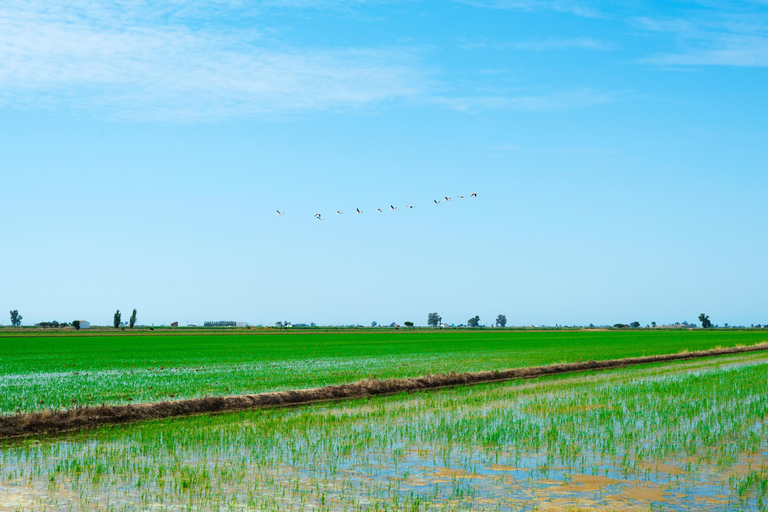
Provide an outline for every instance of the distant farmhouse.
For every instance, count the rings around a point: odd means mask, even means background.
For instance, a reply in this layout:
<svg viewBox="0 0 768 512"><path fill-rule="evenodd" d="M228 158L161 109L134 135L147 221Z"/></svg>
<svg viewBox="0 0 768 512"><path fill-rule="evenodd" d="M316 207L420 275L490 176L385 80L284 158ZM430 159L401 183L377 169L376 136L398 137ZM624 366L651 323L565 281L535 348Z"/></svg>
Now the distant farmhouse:
<svg viewBox="0 0 768 512"><path fill-rule="evenodd" d="M91 325L89 321L82 320L79 320L80 324L80 329L88 329L92 326Z"/></svg>
<svg viewBox="0 0 768 512"><path fill-rule="evenodd" d="M248 327L247 326L247 322L236 322L236 323L235 327L242 328Z"/></svg>
<svg viewBox="0 0 768 512"><path fill-rule="evenodd" d="M177 320L176 322L172 322L170 325L170 327L177 327L179 326L179 322Z"/></svg>

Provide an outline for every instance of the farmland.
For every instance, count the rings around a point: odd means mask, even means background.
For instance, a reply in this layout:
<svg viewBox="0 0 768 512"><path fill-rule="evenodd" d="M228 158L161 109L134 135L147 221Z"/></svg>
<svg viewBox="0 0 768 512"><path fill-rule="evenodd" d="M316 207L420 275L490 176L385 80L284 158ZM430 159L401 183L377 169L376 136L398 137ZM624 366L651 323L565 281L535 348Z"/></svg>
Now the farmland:
<svg viewBox="0 0 768 512"><path fill-rule="evenodd" d="M606 359L708 349L720 346L749 345L768 340L768 331L550 331L452 330L446 331L334 330L328 331L233 331L214 333L210 331L141 331L134 333L52 333L0 331L0 412L5 414L77 407L85 405L136 403L314 387L352 382L368 378L396 378L442 373L491 370L563 362Z"/></svg>
<svg viewBox="0 0 768 512"><path fill-rule="evenodd" d="M583 374L481 385L286 409L270 409L108 427L66 436L6 442L0 451L0 510L28 511L211 510L511 510L563 510L575 507L632 510L765 510L768 497L767 435L768 401L768 355L760 352Z"/></svg>

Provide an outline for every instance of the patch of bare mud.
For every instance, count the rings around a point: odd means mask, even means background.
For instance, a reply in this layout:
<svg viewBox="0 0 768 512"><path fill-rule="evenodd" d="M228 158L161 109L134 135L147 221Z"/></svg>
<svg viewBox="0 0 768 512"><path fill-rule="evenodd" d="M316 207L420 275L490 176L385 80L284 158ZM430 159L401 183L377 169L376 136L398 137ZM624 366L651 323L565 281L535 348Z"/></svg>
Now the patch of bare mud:
<svg viewBox="0 0 768 512"><path fill-rule="evenodd" d="M609 496L605 499L621 500L624 499L628 499L647 502L664 502L668 501L667 494L658 484L648 483L627 487L619 494Z"/></svg>

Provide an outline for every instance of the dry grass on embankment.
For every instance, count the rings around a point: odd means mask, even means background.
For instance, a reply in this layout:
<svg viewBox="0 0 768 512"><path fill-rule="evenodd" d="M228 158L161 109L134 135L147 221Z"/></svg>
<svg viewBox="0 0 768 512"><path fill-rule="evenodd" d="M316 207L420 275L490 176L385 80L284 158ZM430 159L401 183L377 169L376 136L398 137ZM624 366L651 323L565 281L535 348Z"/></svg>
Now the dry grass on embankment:
<svg viewBox="0 0 768 512"><path fill-rule="evenodd" d="M432 375L413 378L382 380L368 380L347 384L316 388L245 395L212 397L129 405L104 405L96 407L83 407L61 411L49 411L0 416L0 438L9 438L40 434L54 434L108 425L209 413L218 413L266 407L282 407L336 400L391 394L401 392L437 389L451 386L483 383L596 370L602 370L620 367L768 350L768 342L755 345L713 349L702 351L586 362L568 363L494 371Z"/></svg>

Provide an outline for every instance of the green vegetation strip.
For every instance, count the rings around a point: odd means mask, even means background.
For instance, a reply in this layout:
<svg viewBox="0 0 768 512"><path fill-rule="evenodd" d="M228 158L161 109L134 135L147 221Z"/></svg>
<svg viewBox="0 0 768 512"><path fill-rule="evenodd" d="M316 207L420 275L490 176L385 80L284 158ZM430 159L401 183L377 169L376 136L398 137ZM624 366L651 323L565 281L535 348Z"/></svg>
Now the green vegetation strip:
<svg viewBox="0 0 768 512"><path fill-rule="evenodd" d="M6 438L45 433L60 433L103 425L126 423L151 419L187 416L196 414L229 412L264 407L289 406L327 401L441 388L453 386L537 377L593 370L602 370L620 367L768 350L768 344L762 343L754 346L732 347L701 351L597 361L591 361L493 371L431 375L413 378L381 380L373 379L335 386L247 395L212 397L131 405L84 407L61 411L47 411L0 417L0 437Z"/></svg>
<svg viewBox="0 0 768 512"><path fill-rule="evenodd" d="M768 331L710 330L629 330L625 331L559 330L516 331L496 329L460 330L385 330L229 331L219 333L191 331L134 332L115 330L111 334L49 333L9 333L0 328L0 415L60 410L83 406L137 404L215 396L240 395L347 384L367 379L396 379L454 372L471 372L673 353L742 345L746 346L768 341Z"/></svg>

